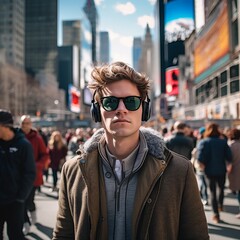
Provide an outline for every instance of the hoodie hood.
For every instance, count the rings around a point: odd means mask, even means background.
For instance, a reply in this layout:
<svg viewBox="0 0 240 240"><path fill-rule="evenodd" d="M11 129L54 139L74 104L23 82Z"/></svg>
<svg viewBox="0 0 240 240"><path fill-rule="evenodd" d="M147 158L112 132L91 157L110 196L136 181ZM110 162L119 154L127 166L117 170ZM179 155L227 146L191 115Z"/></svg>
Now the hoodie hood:
<svg viewBox="0 0 240 240"><path fill-rule="evenodd" d="M36 129L31 129L29 133L27 134L25 134L28 139L30 139L35 138L38 133Z"/></svg>
<svg viewBox="0 0 240 240"><path fill-rule="evenodd" d="M140 133L144 136L147 143L148 149L149 154L150 154L157 158L161 159L165 159L164 152L165 148L165 144L160 133L150 128L141 127L140 129ZM100 140L103 136L105 132L103 128L101 128L94 133L91 138L86 141L85 143L77 152L80 156L80 154L89 153L96 149Z"/></svg>

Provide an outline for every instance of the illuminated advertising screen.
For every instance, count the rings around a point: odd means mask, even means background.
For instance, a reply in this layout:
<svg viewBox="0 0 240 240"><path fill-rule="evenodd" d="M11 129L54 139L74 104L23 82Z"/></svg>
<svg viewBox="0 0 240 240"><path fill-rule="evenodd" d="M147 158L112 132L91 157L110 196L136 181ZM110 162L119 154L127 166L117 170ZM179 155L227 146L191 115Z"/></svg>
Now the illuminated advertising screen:
<svg viewBox="0 0 240 240"><path fill-rule="evenodd" d="M178 94L178 85L179 69L176 67L171 67L166 69L166 93L170 96L177 96Z"/></svg>
<svg viewBox="0 0 240 240"><path fill-rule="evenodd" d="M165 5L165 36L166 40L168 43L181 40L184 40L189 37L194 28L194 0L175 0L173 1L168 1Z"/></svg>
<svg viewBox="0 0 240 240"><path fill-rule="evenodd" d="M81 107L80 109L81 95L79 89L70 84L68 89L69 93L69 107L70 111L74 112L75 113L80 113Z"/></svg>
<svg viewBox="0 0 240 240"><path fill-rule="evenodd" d="M228 13L227 5L226 1L221 1L221 3L217 6L216 13L212 16L216 17L210 23L200 34L197 40L195 45L194 58L194 71L195 77L199 76L202 73L223 57L229 52L230 48L229 38Z"/></svg>

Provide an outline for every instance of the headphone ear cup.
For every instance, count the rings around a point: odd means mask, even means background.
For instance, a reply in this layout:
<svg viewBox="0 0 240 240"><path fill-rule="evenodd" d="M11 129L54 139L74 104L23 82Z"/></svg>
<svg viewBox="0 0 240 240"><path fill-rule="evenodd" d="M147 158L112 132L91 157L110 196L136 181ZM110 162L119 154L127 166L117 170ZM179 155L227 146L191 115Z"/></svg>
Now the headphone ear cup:
<svg viewBox="0 0 240 240"><path fill-rule="evenodd" d="M101 118L100 107L98 102L94 102L96 103L92 103L91 106L90 110L92 118L95 122L101 122Z"/></svg>
<svg viewBox="0 0 240 240"><path fill-rule="evenodd" d="M143 101L142 106L142 121L146 121L150 118L151 112L150 102Z"/></svg>

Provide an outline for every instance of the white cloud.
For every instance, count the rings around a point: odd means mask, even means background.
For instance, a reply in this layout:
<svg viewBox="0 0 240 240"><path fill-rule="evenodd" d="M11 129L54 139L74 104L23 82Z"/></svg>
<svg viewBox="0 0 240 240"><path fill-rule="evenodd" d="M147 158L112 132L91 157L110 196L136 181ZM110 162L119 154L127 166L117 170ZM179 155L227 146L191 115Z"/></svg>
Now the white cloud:
<svg viewBox="0 0 240 240"><path fill-rule="evenodd" d="M154 18L151 16L145 15L137 18L139 19L137 20L139 25L143 28L146 28L147 23L148 23L150 28L154 28L155 24Z"/></svg>
<svg viewBox="0 0 240 240"><path fill-rule="evenodd" d="M156 3L156 0L148 0L152 6L153 5ZM97 0L95 0L95 1L96 1Z"/></svg>
<svg viewBox="0 0 240 240"><path fill-rule="evenodd" d="M132 36L128 36L122 35L118 33L113 31L110 29L108 29L109 35L111 42L113 42L117 44L120 44L126 47L131 48L133 43L133 38Z"/></svg>
<svg viewBox="0 0 240 240"><path fill-rule="evenodd" d="M122 35L118 33L111 30L112 29L107 29L107 30L109 33L110 40L111 56L111 61L123 61L129 64L132 64L132 51L133 37L129 36Z"/></svg>
<svg viewBox="0 0 240 240"><path fill-rule="evenodd" d="M135 6L130 2L125 3L127 4L117 4L115 7L116 10L120 12L124 15L128 15L133 14L136 10Z"/></svg>
<svg viewBox="0 0 240 240"><path fill-rule="evenodd" d="M95 4L98 6L102 4L101 3L105 0L95 0Z"/></svg>
<svg viewBox="0 0 240 240"><path fill-rule="evenodd" d="M120 43L123 43L121 44L127 47L131 48L133 43L133 37L127 36L121 36L120 39Z"/></svg>
<svg viewBox="0 0 240 240"><path fill-rule="evenodd" d="M106 30L109 32L109 36L111 40L115 40L115 39L119 38L119 34L115 32L110 29Z"/></svg>

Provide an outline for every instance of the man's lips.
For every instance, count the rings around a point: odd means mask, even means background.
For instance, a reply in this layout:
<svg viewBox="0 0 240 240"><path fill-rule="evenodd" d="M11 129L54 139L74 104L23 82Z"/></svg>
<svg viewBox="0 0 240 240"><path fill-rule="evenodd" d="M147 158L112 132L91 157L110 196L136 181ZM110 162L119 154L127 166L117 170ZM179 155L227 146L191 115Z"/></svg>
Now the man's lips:
<svg viewBox="0 0 240 240"><path fill-rule="evenodd" d="M117 119L112 121L114 122L112 123L122 123L127 122L125 123L129 123L131 122L125 119Z"/></svg>

